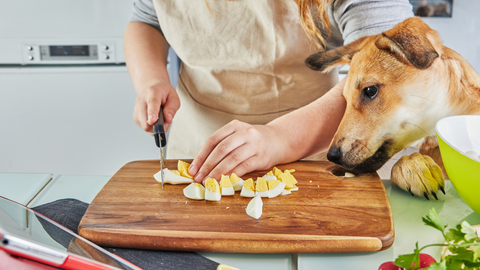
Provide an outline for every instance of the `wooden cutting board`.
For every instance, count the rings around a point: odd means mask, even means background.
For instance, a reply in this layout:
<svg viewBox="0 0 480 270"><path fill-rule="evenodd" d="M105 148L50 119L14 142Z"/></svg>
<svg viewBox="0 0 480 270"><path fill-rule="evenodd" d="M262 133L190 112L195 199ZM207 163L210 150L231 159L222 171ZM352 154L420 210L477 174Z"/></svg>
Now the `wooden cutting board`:
<svg viewBox="0 0 480 270"><path fill-rule="evenodd" d="M80 235L100 245L115 247L188 251L249 253L315 253L368 252L386 249L393 244L394 236L393 220L389 200L381 180L376 173L350 178L343 177L345 170L339 166L329 162L311 161L302 161L276 166L280 169L295 169L294 175L298 182L299 190L287 195L283 195L273 198L263 198L263 214L258 220L246 215L246 207L251 198L240 197L237 191L234 196L224 196L219 202L191 200L183 196L183 189L187 185L173 185L165 184L165 190L152 176L159 171L159 160L131 162L122 167L109 181L90 204L79 226ZM177 169L177 160L165 160L165 168ZM244 178L263 176L268 171L258 171L247 174Z"/></svg>

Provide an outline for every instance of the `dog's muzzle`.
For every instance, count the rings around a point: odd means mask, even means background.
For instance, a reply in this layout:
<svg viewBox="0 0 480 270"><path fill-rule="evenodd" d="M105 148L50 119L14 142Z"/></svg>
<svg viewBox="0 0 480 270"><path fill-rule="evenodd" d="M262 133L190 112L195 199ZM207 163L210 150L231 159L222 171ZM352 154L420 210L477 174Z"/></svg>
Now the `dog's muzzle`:
<svg viewBox="0 0 480 270"><path fill-rule="evenodd" d="M327 154L327 159L332 162L338 164L347 169L355 171L361 173L369 173L374 172L381 168L390 158L391 148L393 144L391 140L386 140L381 146L373 155L366 159L362 162L357 164L348 164L344 159L344 154L339 146L332 146L329 150Z"/></svg>

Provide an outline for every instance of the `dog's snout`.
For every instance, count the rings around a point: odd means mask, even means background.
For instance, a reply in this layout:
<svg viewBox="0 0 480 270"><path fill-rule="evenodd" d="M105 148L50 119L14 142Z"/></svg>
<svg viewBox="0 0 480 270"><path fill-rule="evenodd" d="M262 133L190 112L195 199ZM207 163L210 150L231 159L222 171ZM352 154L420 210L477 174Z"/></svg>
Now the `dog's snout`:
<svg viewBox="0 0 480 270"><path fill-rule="evenodd" d="M332 162L339 164L341 160L342 154L340 147L335 147L335 146L330 148L327 154L327 159Z"/></svg>

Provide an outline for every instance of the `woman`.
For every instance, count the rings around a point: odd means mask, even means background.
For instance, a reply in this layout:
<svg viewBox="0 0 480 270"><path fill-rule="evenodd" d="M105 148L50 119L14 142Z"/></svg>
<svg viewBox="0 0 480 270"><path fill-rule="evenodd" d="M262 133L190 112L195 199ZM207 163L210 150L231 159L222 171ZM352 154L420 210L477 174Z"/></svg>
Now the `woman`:
<svg viewBox="0 0 480 270"><path fill-rule="evenodd" d="M150 133L162 105L167 128L172 122L167 149L167 157L171 159L182 159L195 158L188 170L198 183L210 176L217 179L222 174L235 173L240 176L253 170L268 169L276 164L290 162L320 153L327 148L345 111L345 101L342 96L343 82L338 83L337 71L324 74L309 70L304 63L305 58L318 51L338 47L364 36L375 35L391 28L399 22L413 15L409 0L372 1L368 0L347 0L325 1L301 0L249 1L136 0L133 19L127 27L125 35L125 52L128 69L138 95L134 111L134 119L141 128ZM169 46L173 48L183 62L176 91L170 83L166 69L166 58ZM310 10L317 10L319 15L312 19Z"/></svg>

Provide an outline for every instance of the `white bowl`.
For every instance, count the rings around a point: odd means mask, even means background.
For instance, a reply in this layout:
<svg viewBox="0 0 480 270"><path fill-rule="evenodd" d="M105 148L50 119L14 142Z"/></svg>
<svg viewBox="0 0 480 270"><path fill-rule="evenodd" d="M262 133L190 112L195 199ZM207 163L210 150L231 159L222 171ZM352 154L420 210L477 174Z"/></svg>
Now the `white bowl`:
<svg viewBox="0 0 480 270"><path fill-rule="evenodd" d="M441 154L445 169L453 185L460 196L476 213L480 214L480 164L479 160L468 155L467 152L474 151L480 156L480 115L466 115L462 116L454 116L441 119L436 125L436 131Z"/></svg>

